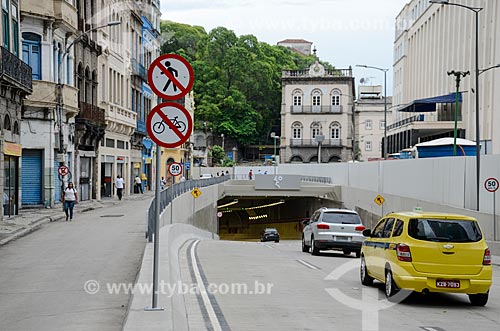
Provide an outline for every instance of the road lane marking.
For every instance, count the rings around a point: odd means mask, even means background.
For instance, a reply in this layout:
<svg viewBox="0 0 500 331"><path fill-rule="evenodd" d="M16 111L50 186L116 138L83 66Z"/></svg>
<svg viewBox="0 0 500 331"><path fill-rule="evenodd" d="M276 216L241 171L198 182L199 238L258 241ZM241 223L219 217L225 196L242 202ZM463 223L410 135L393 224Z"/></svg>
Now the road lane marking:
<svg viewBox="0 0 500 331"><path fill-rule="evenodd" d="M302 260L295 260L299 263L311 269L316 270L320 270L321 268L314 265L306 261Z"/></svg>
<svg viewBox="0 0 500 331"><path fill-rule="evenodd" d="M426 331L445 331L444 329L437 327L419 327L422 329Z"/></svg>
<svg viewBox="0 0 500 331"><path fill-rule="evenodd" d="M266 244L262 244L265 246L269 248L274 249L274 247L270 245Z"/></svg>
<svg viewBox="0 0 500 331"><path fill-rule="evenodd" d="M198 267L198 261L196 257L195 252L196 247L201 240L197 240L191 247L191 253L190 251L192 262L193 260L192 266L195 276L199 291L201 295L203 301L208 313L214 331L222 331L222 329L219 322L209 298Z"/></svg>

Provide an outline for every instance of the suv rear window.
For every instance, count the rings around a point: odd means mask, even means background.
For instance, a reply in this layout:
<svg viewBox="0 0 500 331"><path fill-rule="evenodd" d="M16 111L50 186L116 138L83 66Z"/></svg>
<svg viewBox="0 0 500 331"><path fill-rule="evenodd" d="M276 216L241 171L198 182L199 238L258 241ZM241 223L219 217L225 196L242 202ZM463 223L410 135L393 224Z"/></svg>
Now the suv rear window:
<svg viewBox="0 0 500 331"><path fill-rule="evenodd" d="M411 219L408 226L408 233L410 237L420 240L442 242L476 242L482 239L482 234L479 227L475 221L459 220L424 219Z"/></svg>
<svg viewBox="0 0 500 331"><path fill-rule="evenodd" d="M337 212L324 212L321 221L326 223L343 224L361 224L361 220L359 216L359 215L353 213Z"/></svg>
<svg viewBox="0 0 500 331"><path fill-rule="evenodd" d="M277 229L267 228L269 229L265 229L264 232L267 233L276 233L278 232Z"/></svg>

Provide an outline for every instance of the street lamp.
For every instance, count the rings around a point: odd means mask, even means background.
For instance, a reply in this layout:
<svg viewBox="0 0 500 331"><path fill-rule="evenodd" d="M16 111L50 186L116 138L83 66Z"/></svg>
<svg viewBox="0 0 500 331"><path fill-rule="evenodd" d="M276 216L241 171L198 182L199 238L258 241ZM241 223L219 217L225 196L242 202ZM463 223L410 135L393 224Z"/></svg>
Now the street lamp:
<svg viewBox="0 0 500 331"><path fill-rule="evenodd" d="M57 94L57 107L58 119L59 139L58 158L60 165L64 165L64 159L63 155L64 151L63 146L64 141L62 131L62 107L63 109L62 91L61 66L65 58L68 54L72 46L83 38L83 36L89 33L105 27L116 26L122 23L119 21L113 21L104 25L93 28L87 31L83 31L83 33L72 41L66 48L62 56L61 60L58 64L58 71Z"/></svg>
<svg viewBox="0 0 500 331"><path fill-rule="evenodd" d="M465 8L474 12L475 14L475 81L476 89L475 93L476 113L476 204L477 204L476 208L479 212L479 201L480 179L480 143L479 120L480 122L479 113L479 76L480 72L479 67L479 58L478 54L479 50L479 42L478 38L479 30L479 18L478 14L484 8L478 7L472 7L461 4L451 3L447 0L431 0L430 3L435 4L450 5Z"/></svg>
<svg viewBox="0 0 500 331"><path fill-rule="evenodd" d="M451 71L447 73L450 77L451 75L455 76L456 84L455 103L454 124L454 135L453 152L453 156L456 156L456 149L457 131L458 111L460 84L461 79L466 77L466 76L470 74L470 72Z"/></svg>
<svg viewBox="0 0 500 331"><path fill-rule="evenodd" d="M276 175L277 158L276 157L276 140L281 138L279 137L281 136L276 136L275 132L271 132L270 136L274 139L274 154L273 152L274 160L274 175Z"/></svg>
<svg viewBox="0 0 500 331"><path fill-rule="evenodd" d="M384 72L384 131L383 152L383 158L387 160L387 78L387 73L390 69L386 69L372 66L364 65L356 65L356 67L360 67L373 69L378 70Z"/></svg>

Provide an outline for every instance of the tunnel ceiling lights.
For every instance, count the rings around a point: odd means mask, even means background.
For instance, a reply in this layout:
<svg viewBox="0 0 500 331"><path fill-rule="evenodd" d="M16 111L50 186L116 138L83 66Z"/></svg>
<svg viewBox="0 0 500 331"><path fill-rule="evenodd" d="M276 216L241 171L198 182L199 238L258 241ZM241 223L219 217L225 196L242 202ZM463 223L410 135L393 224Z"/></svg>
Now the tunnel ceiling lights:
<svg viewBox="0 0 500 331"><path fill-rule="evenodd" d="M238 203L238 200L237 199L233 201L223 205L216 207L218 208L222 208L233 205Z"/></svg>
<svg viewBox="0 0 500 331"><path fill-rule="evenodd" d="M284 200L279 200L281 201L269 204L259 206L251 207L232 208L231 211L236 210L250 210L263 208L270 207L282 204L286 203L285 202ZM230 206L235 204L238 203L238 199L234 201L227 204L223 205L217 207L218 209ZM228 211L222 211L225 212L230 212Z"/></svg>
<svg viewBox="0 0 500 331"><path fill-rule="evenodd" d="M266 214L262 214L264 215L261 215L249 217L249 220L254 220L266 218L269 216Z"/></svg>

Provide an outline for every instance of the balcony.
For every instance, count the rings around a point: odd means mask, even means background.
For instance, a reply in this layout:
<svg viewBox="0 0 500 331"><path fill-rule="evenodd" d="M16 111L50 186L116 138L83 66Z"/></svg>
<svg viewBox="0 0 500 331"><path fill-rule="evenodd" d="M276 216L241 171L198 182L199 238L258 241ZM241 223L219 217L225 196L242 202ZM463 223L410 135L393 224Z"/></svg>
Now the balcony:
<svg viewBox="0 0 500 331"><path fill-rule="evenodd" d="M100 124L104 124L105 122L105 111L104 109L88 103L84 102L80 102L80 111L77 117L77 120L84 120L95 123Z"/></svg>
<svg viewBox="0 0 500 331"><path fill-rule="evenodd" d="M294 114L304 114L313 113L318 114L316 113L333 114L341 114L343 111L343 107L344 106L341 105L337 106L290 106L290 112Z"/></svg>
<svg viewBox="0 0 500 331"><path fill-rule="evenodd" d="M32 70L30 66L25 63L20 59L3 47L0 47L0 74L1 80L7 82L12 85L20 89L27 94L32 93Z"/></svg>
<svg viewBox="0 0 500 331"><path fill-rule="evenodd" d="M318 143L313 139L290 139L290 146L293 147L318 147ZM342 139L326 139L321 143L322 147L342 147Z"/></svg>
<svg viewBox="0 0 500 331"><path fill-rule="evenodd" d="M108 127L113 127L113 123L124 125L130 128L136 128L137 120L137 114L130 110L121 106L114 104L109 106L109 111L106 115L106 120L108 124Z"/></svg>
<svg viewBox="0 0 500 331"><path fill-rule="evenodd" d="M55 108L57 104L57 84L50 81L34 80L32 83L33 87L33 91L31 95L26 98L25 105L41 108L43 107L50 108ZM62 85L62 101L63 107L67 112L76 114L79 110L78 103L78 89L68 85Z"/></svg>
<svg viewBox="0 0 500 331"><path fill-rule="evenodd" d="M352 69L342 69L326 70L324 75L319 77L313 76L311 76L310 71L309 69L305 70L286 70L282 71L282 78L316 78L314 79L321 78L346 77L353 77L352 74Z"/></svg>
<svg viewBox="0 0 500 331"><path fill-rule="evenodd" d="M65 25L71 29L77 30L78 26L77 17L77 12L76 8L65 0L53 0L54 16L57 23Z"/></svg>
<svg viewBox="0 0 500 331"><path fill-rule="evenodd" d="M33 16L44 17L54 17L54 8L53 1L49 0L24 0L20 2L21 11L23 14L28 13Z"/></svg>
<svg viewBox="0 0 500 331"><path fill-rule="evenodd" d="M133 57L131 60L132 71L132 75L139 76L142 80L147 82L148 78L147 77L147 73L145 67L135 59Z"/></svg>

